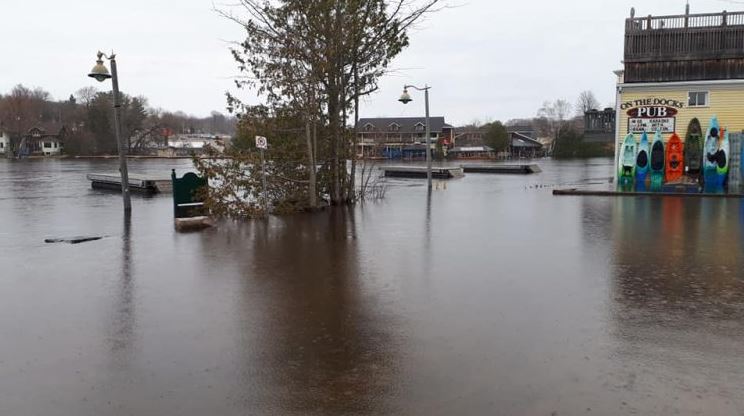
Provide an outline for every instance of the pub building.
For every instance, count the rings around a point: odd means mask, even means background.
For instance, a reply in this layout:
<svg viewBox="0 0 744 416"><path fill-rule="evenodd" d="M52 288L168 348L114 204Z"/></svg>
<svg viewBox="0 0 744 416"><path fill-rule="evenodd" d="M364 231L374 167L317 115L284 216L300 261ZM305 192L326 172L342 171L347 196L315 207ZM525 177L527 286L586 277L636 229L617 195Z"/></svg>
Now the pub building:
<svg viewBox="0 0 744 416"><path fill-rule="evenodd" d="M632 8L630 18L626 19L624 50L624 69L614 72L617 76L616 161L624 137L631 131L638 141L643 130L651 136L660 127L665 144L675 131L684 142L690 120L697 117L705 134L712 116L717 116L721 128L731 132L741 132L744 128L744 12L727 12L704 14L690 14L689 4L684 15L636 17Z"/></svg>

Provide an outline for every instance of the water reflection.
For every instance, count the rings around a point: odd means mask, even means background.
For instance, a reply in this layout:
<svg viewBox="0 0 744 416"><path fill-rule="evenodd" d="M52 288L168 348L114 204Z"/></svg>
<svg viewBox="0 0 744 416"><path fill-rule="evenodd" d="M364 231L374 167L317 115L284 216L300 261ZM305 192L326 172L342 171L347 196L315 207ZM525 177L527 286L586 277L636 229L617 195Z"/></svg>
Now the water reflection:
<svg viewBox="0 0 744 416"><path fill-rule="evenodd" d="M675 397L665 407L664 413L706 413L706 409L717 408L720 414L734 414L738 386L744 384L744 364L733 358L739 355L744 336L740 323L744 317L744 280L742 276L741 229L731 220L741 208L738 200L704 200L673 198L618 198L614 203L612 220L614 251L612 283L610 290L613 356L608 387L622 392L655 391L653 396L641 397L629 407L634 410L653 407L662 398Z"/></svg>
<svg viewBox="0 0 744 416"><path fill-rule="evenodd" d="M109 347L116 366L126 367L133 353L132 349L135 338L136 317L135 312L135 286L133 277L136 273L133 268L134 260L132 254L132 221L130 215L124 215L121 239L121 270L114 294L111 322L108 326L110 333L108 337Z"/></svg>
<svg viewBox="0 0 744 416"><path fill-rule="evenodd" d="M744 300L744 284L739 273L742 269L742 254L740 249L741 229L728 220L740 210L740 202L731 200L685 200L678 198L619 198L614 206L613 222L615 253L614 274L615 292L616 298L622 307L642 308L648 311L662 312L677 311L686 315L727 316L726 311L741 313L737 308L731 309L725 305Z"/></svg>
<svg viewBox="0 0 744 416"><path fill-rule="evenodd" d="M354 210L336 209L323 214L272 219L268 222L221 230L218 236L206 237L204 250L228 250L228 256L244 252L252 253L240 265L242 277L237 309L238 330L235 335L238 349L244 357L239 358L238 390L231 394L239 408L251 408L257 413L276 414L299 411L304 413L337 414L383 414L389 410L383 398L397 387L389 383L398 367L399 354L389 332L400 324L384 310L384 300L376 299L376 294L365 285L366 276L360 271ZM222 241L244 240L245 233L249 233L250 245L217 246Z"/></svg>

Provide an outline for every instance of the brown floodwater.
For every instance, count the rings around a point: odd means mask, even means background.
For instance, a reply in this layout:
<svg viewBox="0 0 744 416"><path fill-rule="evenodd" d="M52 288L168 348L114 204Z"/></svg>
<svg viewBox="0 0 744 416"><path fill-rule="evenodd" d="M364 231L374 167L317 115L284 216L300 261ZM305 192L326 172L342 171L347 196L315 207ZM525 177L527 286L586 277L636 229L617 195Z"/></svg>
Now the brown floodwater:
<svg viewBox="0 0 744 416"><path fill-rule="evenodd" d="M744 414L744 252L744 205L735 199L552 197L551 189L564 186L606 186L613 169L608 158L585 161L538 161L544 172L529 176L468 174L465 178L437 183L430 196L421 180L389 180L386 199L349 209L247 222L224 222L214 229L186 234L174 232L170 196L134 197L132 221L123 221L120 194L92 191L84 176L89 171L114 171L117 161L54 160L0 161L0 415L433 415ZM171 168L189 171L189 161L150 160L130 162L130 171L168 174ZM101 240L78 244L45 244L44 239L79 235L104 236Z"/></svg>

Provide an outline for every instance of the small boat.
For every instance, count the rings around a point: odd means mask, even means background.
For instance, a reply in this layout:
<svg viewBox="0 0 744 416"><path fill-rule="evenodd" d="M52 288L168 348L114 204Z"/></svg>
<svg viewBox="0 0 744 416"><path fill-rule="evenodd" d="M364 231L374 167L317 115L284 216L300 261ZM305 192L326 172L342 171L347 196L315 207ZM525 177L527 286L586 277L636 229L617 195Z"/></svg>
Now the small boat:
<svg viewBox="0 0 744 416"><path fill-rule="evenodd" d="M726 184L726 180L728 176L729 166L730 147L729 134L728 130L722 130L721 139L719 142L719 147L716 156L716 160L717 186L720 188L724 188Z"/></svg>
<svg viewBox="0 0 744 416"><path fill-rule="evenodd" d="M684 172L689 176L693 178L699 178L701 172L703 155L702 150L703 141L702 138L702 129L699 121L697 118L693 118L689 123L684 146Z"/></svg>
<svg viewBox="0 0 744 416"><path fill-rule="evenodd" d="M666 182L672 182L682 177L684 168L683 157L684 155L682 142L679 136L674 132L667 143L666 154Z"/></svg>
<svg viewBox="0 0 744 416"><path fill-rule="evenodd" d="M636 158L636 166L635 170L636 182L637 187L645 188L645 184L649 169L649 156L650 150L648 136L646 132L643 132L641 138L638 148L638 152Z"/></svg>
<svg viewBox="0 0 744 416"><path fill-rule="evenodd" d="M651 191L660 191L663 184L665 165L665 152L662 133L658 128L654 135L654 136L651 148L650 168L651 172Z"/></svg>
<svg viewBox="0 0 744 416"><path fill-rule="evenodd" d="M638 145L633 134L631 133L626 136L621 146L620 153L620 157L618 163L618 180L620 184L627 184L632 182L635 175L636 157L637 149Z"/></svg>
<svg viewBox="0 0 744 416"><path fill-rule="evenodd" d="M713 116L710 121L706 136L704 147L703 174L704 183L706 188L715 188L717 185L718 176L717 171L717 154L719 145L718 144L720 133L720 129L717 117Z"/></svg>

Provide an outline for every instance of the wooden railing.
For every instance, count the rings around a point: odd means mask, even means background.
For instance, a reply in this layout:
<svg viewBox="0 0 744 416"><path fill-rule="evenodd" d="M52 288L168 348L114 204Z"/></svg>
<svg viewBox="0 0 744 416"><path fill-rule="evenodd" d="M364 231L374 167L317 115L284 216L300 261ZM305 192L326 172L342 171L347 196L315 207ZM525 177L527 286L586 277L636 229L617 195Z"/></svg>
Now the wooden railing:
<svg viewBox="0 0 744 416"><path fill-rule="evenodd" d="M744 12L724 13L713 14L689 14L673 16L650 16L642 18L632 17L626 20L625 45L624 58L626 62L647 62L719 59L744 59Z"/></svg>
<svg viewBox="0 0 744 416"><path fill-rule="evenodd" d="M698 14L692 14L661 16L633 17L626 20L626 32L650 30L671 29L698 28L712 28L726 26L737 26L744 25L744 12L724 12L720 13Z"/></svg>

